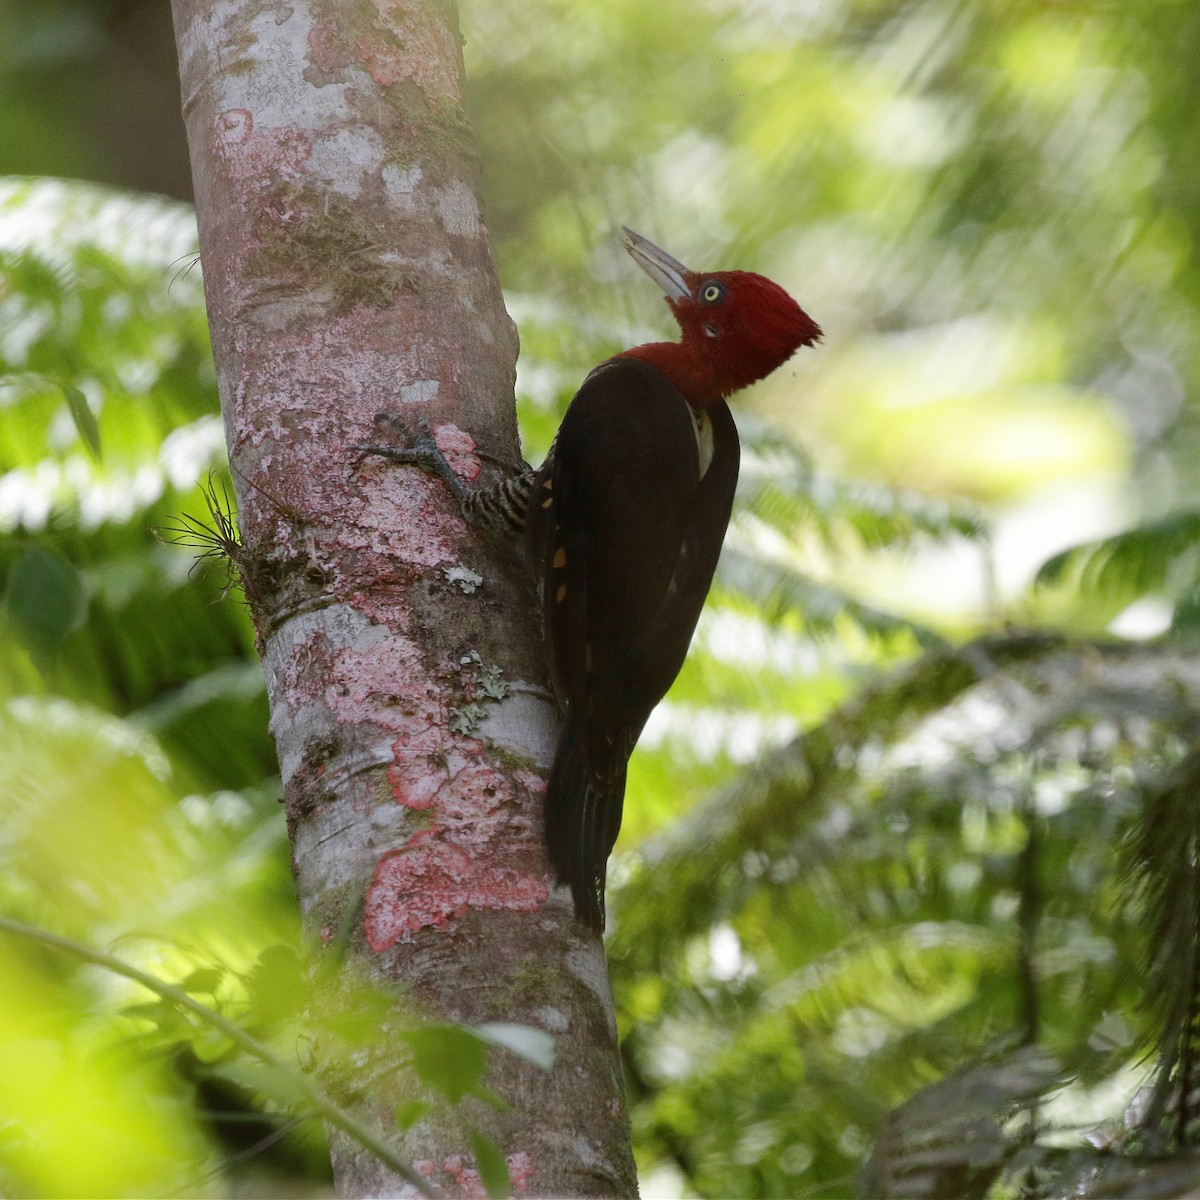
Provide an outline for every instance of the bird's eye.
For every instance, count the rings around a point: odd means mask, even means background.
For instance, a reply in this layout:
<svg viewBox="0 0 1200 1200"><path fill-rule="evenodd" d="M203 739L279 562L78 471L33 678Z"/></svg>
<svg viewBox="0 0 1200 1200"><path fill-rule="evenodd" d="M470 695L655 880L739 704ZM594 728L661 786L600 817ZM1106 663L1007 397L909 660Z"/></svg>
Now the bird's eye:
<svg viewBox="0 0 1200 1200"><path fill-rule="evenodd" d="M715 280L710 280L702 285L700 291L700 297L705 303L712 304L717 303L724 298L725 292L724 286Z"/></svg>

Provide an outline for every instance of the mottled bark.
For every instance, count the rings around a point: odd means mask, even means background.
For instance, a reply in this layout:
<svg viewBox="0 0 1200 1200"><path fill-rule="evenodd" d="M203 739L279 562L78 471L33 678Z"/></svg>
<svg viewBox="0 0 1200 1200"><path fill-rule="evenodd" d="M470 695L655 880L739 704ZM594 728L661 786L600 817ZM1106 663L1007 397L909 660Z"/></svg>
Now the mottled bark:
<svg viewBox="0 0 1200 1200"><path fill-rule="evenodd" d="M419 471L355 457L380 409L427 420L461 476L486 482L519 458L512 398L516 337L505 312L480 212L480 175L462 99L462 63L456 14L449 0L173 0L210 319L243 541L242 564L267 679L300 900L313 940L327 941L352 920L351 959L377 980L404 985L428 1015L461 1022L516 1021L556 1035L559 1061L549 1074L504 1052L494 1053L487 1084L515 1108L509 1115L478 1106L469 1115L503 1146L516 1195L629 1195L636 1191L603 946L574 920L566 891L552 886L541 846L541 800L555 730L527 574L518 552L466 527L444 487ZM480 1194L479 1179L458 1123L433 1117L394 1137L400 1151L446 1195ZM347 1139L334 1137L335 1170L342 1195L405 1194L405 1187ZM407 1077L398 1068L360 1104L360 1115L388 1132Z"/></svg>

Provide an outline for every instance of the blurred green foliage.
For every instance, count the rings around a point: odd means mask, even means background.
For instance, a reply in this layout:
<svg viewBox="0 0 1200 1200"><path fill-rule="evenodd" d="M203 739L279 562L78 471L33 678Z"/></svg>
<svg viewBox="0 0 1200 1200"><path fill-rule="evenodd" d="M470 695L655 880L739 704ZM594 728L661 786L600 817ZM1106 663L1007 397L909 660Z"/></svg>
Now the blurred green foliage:
<svg viewBox="0 0 1200 1200"><path fill-rule="evenodd" d="M695 265L757 268L786 284L825 327L826 340L748 395L738 409L746 454L739 504L713 597L687 666L633 759L627 820L615 862L611 948L640 1165L649 1195L843 1195L1194 1194L1199 879L1194 807L1200 577L1200 261L1200 10L1189 0L1130 5L1023 0L465 1L462 10L472 105L500 271L523 340L518 395L527 456L541 455L578 380L608 352L669 330L669 315L620 253L612 231L625 221ZM11 178L0 192L0 913L106 949L257 1031L298 1067L308 1064L298 928L262 684L246 615L220 569L204 571L153 531L208 515L200 481L221 479L223 450L190 213L182 205L85 186ZM320 1136L289 1083L127 980L0 935L0 1192L27 1195L310 1192L328 1186ZM0 3L0 170L125 180L81 113L104 73L129 58L132 2ZM488 1032L413 1029L414 1070L444 1096L479 1094ZM326 1024L353 1040L372 997L353 988ZM495 1154L478 1145L480 1171L498 1189Z"/></svg>

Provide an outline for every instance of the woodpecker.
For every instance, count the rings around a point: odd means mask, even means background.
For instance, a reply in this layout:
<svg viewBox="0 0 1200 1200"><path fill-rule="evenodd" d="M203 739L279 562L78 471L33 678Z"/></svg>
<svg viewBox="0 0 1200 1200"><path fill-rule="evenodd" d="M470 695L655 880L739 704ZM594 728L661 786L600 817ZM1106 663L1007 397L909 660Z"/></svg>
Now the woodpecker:
<svg viewBox="0 0 1200 1200"><path fill-rule="evenodd" d="M545 845L559 882L570 887L577 916L589 929L603 930L606 865L621 823L627 763L647 720L681 669L714 573L731 512L739 465L740 444L726 398L764 377L821 336L821 329L783 288L763 276L745 271L693 272L645 238L623 227L622 245L660 287L680 329L680 340L637 345L602 362L588 375L570 404L545 462L488 489L468 489L426 435L408 449L374 445L358 449L435 472L453 490L469 520L524 536L529 560L539 582L547 658L562 723L545 798Z"/></svg>

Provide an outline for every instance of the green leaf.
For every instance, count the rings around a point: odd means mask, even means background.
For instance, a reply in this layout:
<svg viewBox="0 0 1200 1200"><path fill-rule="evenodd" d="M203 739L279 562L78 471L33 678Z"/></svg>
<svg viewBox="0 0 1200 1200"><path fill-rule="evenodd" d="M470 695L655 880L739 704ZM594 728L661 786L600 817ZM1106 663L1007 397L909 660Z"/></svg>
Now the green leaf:
<svg viewBox="0 0 1200 1200"><path fill-rule="evenodd" d="M471 1095L499 1112L510 1114L515 1111L512 1105L508 1103L505 1099L487 1087L480 1085Z"/></svg>
<svg viewBox="0 0 1200 1200"><path fill-rule="evenodd" d="M456 1103L468 1094L478 1094L487 1066L487 1054L484 1042L474 1033L458 1026L430 1026L406 1031L399 1036L410 1045L412 1066L422 1081L451 1101Z"/></svg>
<svg viewBox="0 0 1200 1200"><path fill-rule="evenodd" d="M410 1130L431 1111L432 1107L428 1102L420 1100L411 1100L397 1106L394 1115L395 1124L402 1132L406 1133Z"/></svg>
<svg viewBox="0 0 1200 1200"><path fill-rule="evenodd" d="M229 1054L234 1048L233 1042L219 1029L206 1027L198 1031L192 1042L192 1050L198 1060L206 1064L214 1064Z"/></svg>
<svg viewBox="0 0 1200 1200"><path fill-rule="evenodd" d="M183 990L192 993L201 993L214 995L224 976L224 972L218 968L200 968L192 972L180 985Z"/></svg>
<svg viewBox="0 0 1200 1200"><path fill-rule="evenodd" d="M5 609L22 642L33 651L46 652L55 648L68 634L81 626L86 614L86 594L79 574L66 558L44 544L36 543L26 548L16 559L9 574L5 596Z"/></svg>
<svg viewBox="0 0 1200 1200"><path fill-rule="evenodd" d="M909 545L923 539L946 540L955 537L981 541L989 532L983 513L973 506L861 479L831 477L819 471L803 450L775 431L750 419L743 421L747 453L739 490L739 508L790 536L800 527L836 550L842 548L848 538L866 548Z"/></svg>
<svg viewBox="0 0 1200 1200"><path fill-rule="evenodd" d="M1200 633L1200 589L1192 589L1178 601L1174 610L1171 627L1172 632L1193 638Z"/></svg>
<svg viewBox="0 0 1200 1200"><path fill-rule="evenodd" d="M176 1007L162 1000L139 1003L121 1009L121 1015L134 1019L148 1020L156 1024L160 1031L167 1033L179 1033L189 1028L186 1020Z"/></svg>
<svg viewBox="0 0 1200 1200"><path fill-rule="evenodd" d="M507 1164L504 1154L493 1140L478 1130L470 1130L469 1139L472 1151L481 1180L491 1200L500 1200L509 1195L511 1186Z"/></svg>
<svg viewBox="0 0 1200 1200"><path fill-rule="evenodd" d="M256 1014L268 1021L279 1021L302 1010L308 1001L309 983L300 960L292 948L283 943L263 949L247 981L252 1005Z"/></svg>
<svg viewBox="0 0 1200 1200"><path fill-rule="evenodd" d="M1159 590L1177 591L1179 584L1194 584L1197 578L1195 552L1200 543L1200 510L1181 510L1107 538L1074 546L1055 555L1045 562L1036 574L1035 585L1042 586L1060 584L1074 576L1081 590L1107 596L1135 597Z"/></svg>
<svg viewBox="0 0 1200 1200"><path fill-rule="evenodd" d="M298 1069L294 1072L269 1064L245 1058L241 1058L235 1061L214 1065L208 1073L227 1080L258 1095L266 1098L294 1111L304 1110L308 1103L308 1095Z"/></svg>
<svg viewBox="0 0 1200 1200"><path fill-rule="evenodd" d="M839 632L846 621L869 636L882 639L907 634L927 649L946 643L935 630L916 622L865 603L837 587L810 579L789 566L727 547L723 551L718 570L719 582L734 593L746 596L762 609L768 621L776 621L796 611L802 616L806 629L814 635L828 636Z"/></svg>
<svg viewBox="0 0 1200 1200"><path fill-rule="evenodd" d="M554 1037L543 1030L524 1025L505 1023L491 1023L467 1027L485 1042L502 1047L546 1070L553 1069L556 1055Z"/></svg>
<svg viewBox="0 0 1200 1200"><path fill-rule="evenodd" d="M68 409L78 432L93 459L98 463L101 458L101 447L99 426L82 391L70 384L60 384L68 406Z"/></svg>
<svg viewBox="0 0 1200 1200"><path fill-rule="evenodd" d="M363 1047L377 1043L381 1035L381 1027L393 1012L394 1000L385 994L369 988L364 987L352 990L343 1000L343 1007L338 1011L321 1014L320 1023L323 1028L343 1038L355 1046Z"/></svg>

